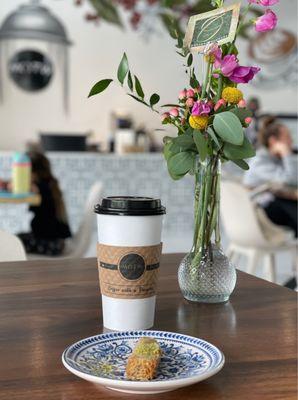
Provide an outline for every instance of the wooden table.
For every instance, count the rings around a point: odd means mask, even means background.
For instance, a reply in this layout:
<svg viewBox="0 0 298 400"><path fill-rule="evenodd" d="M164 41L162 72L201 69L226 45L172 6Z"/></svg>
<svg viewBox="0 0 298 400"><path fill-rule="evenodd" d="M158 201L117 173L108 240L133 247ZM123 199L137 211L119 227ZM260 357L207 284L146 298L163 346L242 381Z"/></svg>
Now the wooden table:
<svg viewBox="0 0 298 400"><path fill-rule="evenodd" d="M41 201L41 197L39 194L31 193L25 196L18 196L14 195L11 193L6 193L0 192L0 205L1 203L8 204L26 204L34 206L38 206L39 205Z"/></svg>
<svg viewBox="0 0 298 400"><path fill-rule="evenodd" d="M102 323L96 259L0 263L0 400L62 400L151 399L222 400L281 400L296 399L296 293L238 271L237 287L229 303L221 305L209 305L189 303L182 298L177 285L177 268L181 255L163 255L160 279L160 291L158 296L155 329L179 332L203 338L213 343L223 351L226 357L226 364L221 372L204 382L173 392L157 395L135 396L114 392L94 385L78 378L67 371L61 363L61 354L65 347L81 338L102 332Z"/></svg>

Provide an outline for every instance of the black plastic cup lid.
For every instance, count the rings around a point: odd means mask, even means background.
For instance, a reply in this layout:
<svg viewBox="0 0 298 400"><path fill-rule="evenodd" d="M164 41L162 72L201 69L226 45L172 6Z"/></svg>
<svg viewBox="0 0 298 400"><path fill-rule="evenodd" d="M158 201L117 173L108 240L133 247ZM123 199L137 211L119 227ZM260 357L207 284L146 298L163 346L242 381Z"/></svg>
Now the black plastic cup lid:
<svg viewBox="0 0 298 400"><path fill-rule="evenodd" d="M97 204L94 208L95 213L99 214L118 215L136 216L155 215L161 215L166 213L166 209L161 204L160 199L156 199L148 197L119 196L112 196L110 197L106 197L101 200L101 203Z"/></svg>

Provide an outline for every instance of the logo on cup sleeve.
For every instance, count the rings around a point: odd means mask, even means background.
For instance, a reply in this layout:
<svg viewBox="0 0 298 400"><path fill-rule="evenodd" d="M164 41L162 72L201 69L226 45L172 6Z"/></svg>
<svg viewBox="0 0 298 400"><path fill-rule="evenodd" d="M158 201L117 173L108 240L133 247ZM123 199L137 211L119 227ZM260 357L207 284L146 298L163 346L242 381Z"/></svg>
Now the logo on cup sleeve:
<svg viewBox="0 0 298 400"><path fill-rule="evenodd" d="M144 274L146 270L146 266L144 258L138 254L132 253L131 253L122 257L119 263L119 264L118 268L120 273L125 279L134 281L140 279Z"/></svg>

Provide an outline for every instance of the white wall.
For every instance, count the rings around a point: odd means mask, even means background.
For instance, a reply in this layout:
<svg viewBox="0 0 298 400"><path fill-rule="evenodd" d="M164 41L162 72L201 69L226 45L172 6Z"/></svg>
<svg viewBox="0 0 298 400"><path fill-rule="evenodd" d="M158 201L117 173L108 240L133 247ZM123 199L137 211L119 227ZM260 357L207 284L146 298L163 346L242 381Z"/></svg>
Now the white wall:
<svg viewBox="0 0 298 400"><path fill-rule="evenodd" d="M131 65L144 84L145 91L151 93L156 91L161 94L163 102L175 102L177 93L185 84L184 70L181 66L181 57L175 54L173 42L166 33L152 36L148 42L144 42L136 32L123 31L113 26L103 23L97 26L84 20L84 8L78 8L73 5L73 1L61 0L45 0L41 3L49 7L53 12L62 19L74 44L70 50L70 112L66 116L63 111L61 74L57 70L55 79L48 89L38 94L31 95L21 91L11 82L6 81L4 88L4 103L0 105L0 150L22 149L27 140L36 139L40 130L84 132L94 130L94 140L105 141L109 134L110 122L109 115L113 109L125 109L130 111L137 123L144 123L152 129L159 128L159 117L127 97L118 85L112 86L104 95L87 99L88 92L93 83L104 77L114 77L123 51L127 52ZM295 88L288 87L282 90L262 92L251 88L245 89L249 94L254 93L261 97L265 109L274 112L296 112L296 95ZM296 2L292 0L283 0L277 9L280 17L280 25L296 30ZM0 22L14 9L26 0L0 0ZM34 47L45 46L42 44L33 43ZM155 135L162 136L162 132Z"/></svg>

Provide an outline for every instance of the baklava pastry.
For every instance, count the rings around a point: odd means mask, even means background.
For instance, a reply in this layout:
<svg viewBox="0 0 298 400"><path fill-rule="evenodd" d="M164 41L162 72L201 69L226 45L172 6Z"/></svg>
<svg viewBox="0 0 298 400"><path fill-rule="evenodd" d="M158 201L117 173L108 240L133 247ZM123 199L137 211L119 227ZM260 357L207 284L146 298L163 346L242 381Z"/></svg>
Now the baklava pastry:
<svg viewBox="0 0 298 400"><path fill-rule="evenodd" d="M161 357L162 352L158 343L156 340L148 337L144 337L139 339L131 355L129 356L126 368L126 377L131 380L147 381L153 379L156 374L157 370Z"/></svg>

